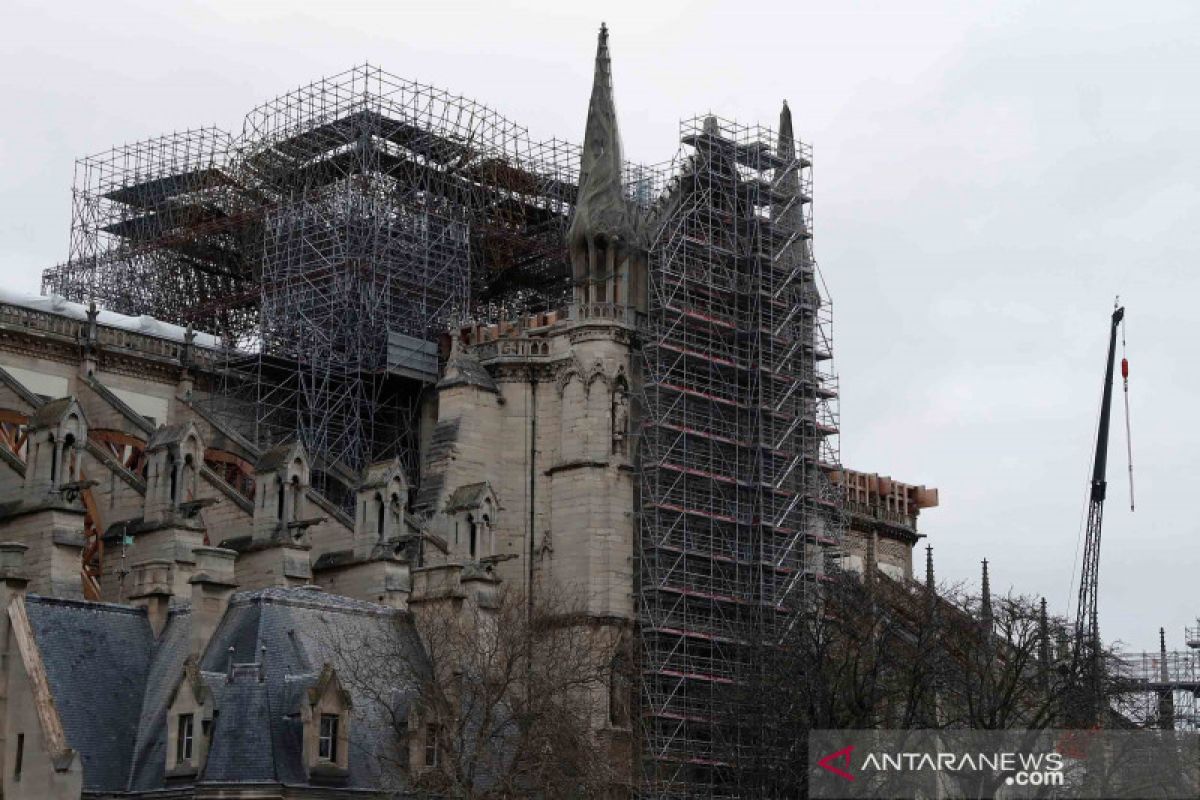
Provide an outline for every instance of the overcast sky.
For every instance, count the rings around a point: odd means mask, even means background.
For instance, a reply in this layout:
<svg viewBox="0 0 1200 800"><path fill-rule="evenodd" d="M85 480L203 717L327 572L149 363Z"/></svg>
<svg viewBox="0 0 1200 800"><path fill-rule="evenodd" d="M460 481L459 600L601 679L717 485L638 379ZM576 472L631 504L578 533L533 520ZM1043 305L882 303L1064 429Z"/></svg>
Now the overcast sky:
<svg viewBox="0 0 1200 800"><path fill-rule="evenodd" d="M1163 624L1174 647L1200 611L1197 486L1200 242L1200 5L1194 2L683 2L675 0L581 4L558 0L503 3L207 2L6 2L0 32L0 267L6 287L37 291L40 271L67 256L73 159L121 143L211 123L236 132L246 111L276 94L365 61L479 100L529 127L534 138L582 138L597 26L609 23L621 130L629 159L657 163L675 152L678 119L707 111L774 125L782 98L793 108L798 134L815 147L815 247L834 301L836 361L842 384L843 460L850 467L940 488L942 504L920 520L935 549L939 578L976 581L981 557L990 558L994 586L1047 596L1053 610L1066 611L1081 522L1113 296L1127 304L1138 511L1129 513L1124 436L1115 426L1100 576L1101 634L1152 649Z"/></svg>

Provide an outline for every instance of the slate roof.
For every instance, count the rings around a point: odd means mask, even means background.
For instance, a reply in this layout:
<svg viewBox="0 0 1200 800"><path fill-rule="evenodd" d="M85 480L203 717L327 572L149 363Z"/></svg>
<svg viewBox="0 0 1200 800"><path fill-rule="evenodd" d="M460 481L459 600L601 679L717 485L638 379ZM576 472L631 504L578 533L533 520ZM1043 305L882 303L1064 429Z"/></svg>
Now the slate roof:
<svg viewBox="0 0 1200 800"><path fill-rule="evenodd" d="M166 714L170 699L177 683L183 674L184 664L189 653L192 621L189 607L173 609L167 624L159 638L148 670L144 694L141 699L138 730L129 785L130 790L148 790L162 787L164 780L166 749Z"/></svg>
<svg viewBox="0 0 1200 800"><path fill-rule="evenodd" d="M438 421L433 428L429 446L428 459L429 469L418 490L414 503L414 508L432 511L444 488L446 467L453 455L461 427L461 419L457 417Z"/></svg>
<svg viewBox="0 0 1200 800"><path fill-rule="evenodd" d="M374 641L392 637L396 650L423 659L420 643L410 621L394 609L306 588L270 588L236 594L199 662L201 678L212 694L216 710L209 754L196 784L255 783L302 785L310 783L303 759L301 705L326 662L344 670L334 643L339 635L369 636ZM70 747L80 752L86 790L90 792L156 792L167 788L166 767L167 710L190 650L193 616L186 606L173 610L159 639L155 642L145 611L125 606L29 596L25 602ZM386 707L374 707L368 698L352 698L348 788L367 789L379 786L377 748L393 746ZM407 715L415 687L397 687L394 695L401 717ZM232 682L226 674L231 646L235 668ZM103 674L97 678L96 665L103 665Z"/></svg>
<svg viewBox="0 0 1200 800"><path fill-rule="evenodd" d="M258 661L265 649L265 681L259 684L256 677L237 678L223 689L243 708L228 718L223 710L215 723L214 746L200 781L263 780L302 784L307 782L301 743L300 702L305 690L327 661L338 671L340 655L331 644L339 636L399 637L394 646L420 659L420 645L411 625L397 625L397 612L387 607L306 588L271 588L235 595L200 664L202 671L221 672L226 668L231 646L235 664ZM369 752L390 739L388 730L373 721L369 702L356 702L350 731L349 786L367 787L377 785ZM226 732L232 725L249 726L271 744L270 766L273 777L266 777L267 754L260 744L250 754L215 745L223 737L240 737ZM239 688L243 682L259 688ZM218 696L218 709L227 707Z"/></svg>
<svg viewBox="0 0 1200 800"><path fill-rule="evenodd" d="M28 617L46 669L48 679L69 745L80 754L85 789L94 791L121 791L126 789L138 727L141 702L155 641L145 611L124 606L31 596L25 598Z"/></svg>

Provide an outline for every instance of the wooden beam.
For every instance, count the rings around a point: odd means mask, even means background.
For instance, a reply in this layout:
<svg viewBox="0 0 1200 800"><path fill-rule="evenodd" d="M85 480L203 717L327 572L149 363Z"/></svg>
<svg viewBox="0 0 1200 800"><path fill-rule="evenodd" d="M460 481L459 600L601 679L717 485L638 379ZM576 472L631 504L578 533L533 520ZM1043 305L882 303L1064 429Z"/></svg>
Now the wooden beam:
<svg viewBox="0 0 1200 800"><path fill-rule="evenodd" d="M73 753L67 742L60 717L56 708L44 664L29 622L23 596L17 595L9 602L8 611L13 637L17 644L23 666L28 677L44 743L57 771L65 771L70 765Z"/></svg>

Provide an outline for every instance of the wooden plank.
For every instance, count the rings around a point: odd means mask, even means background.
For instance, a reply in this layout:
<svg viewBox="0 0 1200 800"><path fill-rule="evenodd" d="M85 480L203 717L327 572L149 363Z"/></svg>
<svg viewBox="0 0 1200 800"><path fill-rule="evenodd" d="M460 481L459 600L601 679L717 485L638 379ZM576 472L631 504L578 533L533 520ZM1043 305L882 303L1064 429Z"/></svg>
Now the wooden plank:
<svg viewBox="0 0 1200 800"><path fill-rule="evenodd" d="M19 650L23 666L28 676L44 742L48 752L57 765L70 751L49 684L47 674L28 619L23 595L17 595L9 602L8 615L12 625L11 629Z"/></svg>

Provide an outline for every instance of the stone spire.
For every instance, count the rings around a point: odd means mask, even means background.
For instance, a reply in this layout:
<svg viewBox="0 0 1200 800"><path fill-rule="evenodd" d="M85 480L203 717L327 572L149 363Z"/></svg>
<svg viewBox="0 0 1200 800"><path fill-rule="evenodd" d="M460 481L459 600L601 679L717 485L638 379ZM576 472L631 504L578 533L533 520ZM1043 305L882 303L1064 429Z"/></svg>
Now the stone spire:
<svg viewBox="0 0 1200 800"><path fill-rule="evenodd" d="M1165 628L1160 627L1160 680L1165 683L1169 680L1169 673L1167 661L1167 651L1165 639Z"/></svg>
<svg viewBox="0 0 1200 800"><path fill-rule="evenodd" d="M1158 692L1158 709L1159 727L1163 730L1173 730L1175 725L1174 693L1169 689L1163 689ZM1163 684L1167 684L1171 681L1165 637L1165 629L1160 627L1159 681Z"/></svg>
<svg viewBox="0 0 1200 800"><path fill-rule="evenodd" d="M582 303L612 303L637 306L641 275L632 275L629 260L635 249L636 232L633 215L626 199L622 182L624 165L614 103L607 28L602 24L599 35L593 87L589 106L581 160L578 193L574 214L566 237L573 270L576 301Z"/></svg>
<svg viewBox="0 0 1200 800"><path fill-rule="evenodd" d="M936 594L936 586L934 576L934 568L932 546L927 544L926 549L926 574L925 581L927 591L931 594Z"/></svg>
<svg viewBox="0 0 1200 800"><path fill-rule="evenodd" d="M777 149L777 155L782 159L791 160L795 155L795 144L791 111L785 99L780 113Z"/></svg>
<svg viewBox="0 0 1200 800"><path fill-rule="evenodd" d="M797 157L791 112L785 99L780 114L775 154L780 161L774 172L777 198L772 209L773 222L781 232L789 233L802 231L804 224L803 203L797 201L797 196L801 194L801 171ZM806 249L800 242L785 251L789 260L798 261L805 257Z"/></svg>
<svg viewBox="0 0 1200 800"><path fill-rule="evenodd" d="M987 559L983 559L982 564L981 609L980 611L981 621L989 630L993 621L993 615Z"/></svg>

